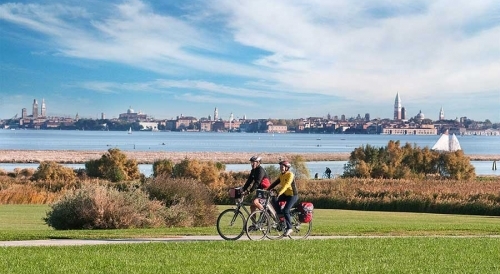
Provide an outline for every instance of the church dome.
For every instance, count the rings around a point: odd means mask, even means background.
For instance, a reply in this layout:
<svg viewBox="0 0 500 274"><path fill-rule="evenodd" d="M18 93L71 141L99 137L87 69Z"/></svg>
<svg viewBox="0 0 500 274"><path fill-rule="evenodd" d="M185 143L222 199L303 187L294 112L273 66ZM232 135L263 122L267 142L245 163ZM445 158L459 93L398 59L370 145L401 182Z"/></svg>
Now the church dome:
<svg viewBox="0 0 500 274"><path fill-rule="evenodd" d="M417 119L422 120L425 118L424 114L420 111L422 110L420 110L416 117Z"/></svg>
<svg viewBox="0 0 500 274"><path fill-rule="evenodd" d="M133 109L130 107L127 111L128 114L135 113Z"/></svg>

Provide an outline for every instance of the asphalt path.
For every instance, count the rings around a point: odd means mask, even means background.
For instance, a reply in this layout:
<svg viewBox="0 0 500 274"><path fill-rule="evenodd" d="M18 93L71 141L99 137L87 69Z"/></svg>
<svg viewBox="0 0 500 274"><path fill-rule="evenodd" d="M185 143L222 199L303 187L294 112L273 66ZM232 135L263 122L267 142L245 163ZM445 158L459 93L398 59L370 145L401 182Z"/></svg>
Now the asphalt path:
<svg viewBox="0 0 500 274"><path fill-rule="evenodd" d="M0 241L0 247L27 246L64 246L87 245L117 244L145 243L168 242L197 241L224 241L219 235L213 236L175 236L163 238L145 238L123 239L57 239L37 240L15 241ZM311 236L307 239L317 239L338 238L342 236ZM249 240L244 234L239 240Z"/></svg>
<svg viewBox="0 0 500 274"><path fill-rule="evenodd" d="M224 239L217 235L211 236L175 236L163 238L146 238L124 239L65 239L32 240L20 241L0 241L0 247L16 247L23 246L27 247L42 246L71 246L92 245L115 244L153 243L161 243L189 241L223 241ZM500 235L468 235L458 236L438 235L432 236L429 236L309 236L306 240L338 239L359 238L400 238L421 237L452 238L500 238ZM249 240L244 234L239 240ZM283 240L292 240L288 238L283 238Z"/></svg>

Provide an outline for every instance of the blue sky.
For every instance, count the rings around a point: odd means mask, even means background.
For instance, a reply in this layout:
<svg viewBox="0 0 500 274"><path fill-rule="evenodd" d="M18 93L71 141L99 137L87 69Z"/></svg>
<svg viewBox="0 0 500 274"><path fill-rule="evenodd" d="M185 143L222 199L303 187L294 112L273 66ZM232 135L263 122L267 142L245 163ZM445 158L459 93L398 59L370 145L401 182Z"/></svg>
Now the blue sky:
<svg viewBox="0 0 500 274"><path fill-rule="evenodd" d="M217 106L220 117L228 119L231 113L237 118L287 118L324 117L328 114L351 117L370 113L372 118L392 118L395 95L398 91L409 116L416 116L420 110L428 118L436 120L442 106L447 120L465 116L474 120L500 122L500 2L496 0L388 1L331 0L277 1L262 0L110 1L39 0L10 2L1 0L0 8L0 118L10 118L26 107L30 115L33 99L45 99L48 116L60 116L97 118L104 112L107 118L117 117L130 107L159 119L168 119L179 116L209 117Z"/></svg>

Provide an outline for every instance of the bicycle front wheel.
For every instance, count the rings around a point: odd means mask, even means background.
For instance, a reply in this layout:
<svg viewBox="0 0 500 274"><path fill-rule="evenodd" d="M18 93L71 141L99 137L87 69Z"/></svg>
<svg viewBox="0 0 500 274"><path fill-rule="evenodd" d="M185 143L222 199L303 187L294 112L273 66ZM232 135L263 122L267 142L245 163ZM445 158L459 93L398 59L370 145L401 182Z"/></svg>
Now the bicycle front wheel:
<svg viewBox="0 0 500 274"><path fill-rule="evenodd" d="M307 238L310 234L312 229L312 220L308 223L301 223L299 219L299 212L294 212L292 215L292 227L293 231L290 235L289 237L293 239L303 239Z"/></svg>
<svg viewBox="0 0 500 274"><path fill-rule="evenodd" d="M269 223L270 217L267 212L259 210L250 214L246 222L245 229L247 235L250 240L260 240L266 237L269 231Z"/></svg>
<svg viewBox="0 0 500 274"><path fill-rule="evenodd" d="M270 217L269 224L270 226L269 231L266 237L272 240L274 240L283 238L286 226L284 222L285 221L281 221L275 217L274 217L269 214L269 219Z"/></svg>
<svg viewBox="0 0 500 274"><path fill-rule="evenodd" d="M216 223L218 233L223 239L228 240L236 240L240 238L244 234L245 230L244 231L245 225L245 218L243 214L239 210L235 209L227 209L222 212L219 216L217 220L217 225Z"/></svg>

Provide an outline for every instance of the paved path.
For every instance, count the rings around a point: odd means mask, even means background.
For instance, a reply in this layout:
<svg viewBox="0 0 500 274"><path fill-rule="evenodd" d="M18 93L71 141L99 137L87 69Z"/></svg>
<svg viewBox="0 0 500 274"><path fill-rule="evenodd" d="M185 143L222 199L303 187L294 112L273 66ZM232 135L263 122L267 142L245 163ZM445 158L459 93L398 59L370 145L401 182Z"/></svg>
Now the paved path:
<svg viewBox="0 0 500 274"><path fill-rule="evenodd" d="M89 245L116 244L144 243L163 242L197 241L222 241L223 239L217 235L213 235L211 236L174 236L166 238L146 238L124 239L108 239L96 240L74 239L60 239L38 240L16 241L0 241L0 247L29 246L66 246ZM432 236L429 236L311 236L306 239L310 240L331 239L365 238L398 238L421 237L430 237L463 238L479 238L483 237L494 238L500 238L500 235L470 235L458 236L438 235ZM244 235L238 240L248 240L248 238Z"/></svg>

